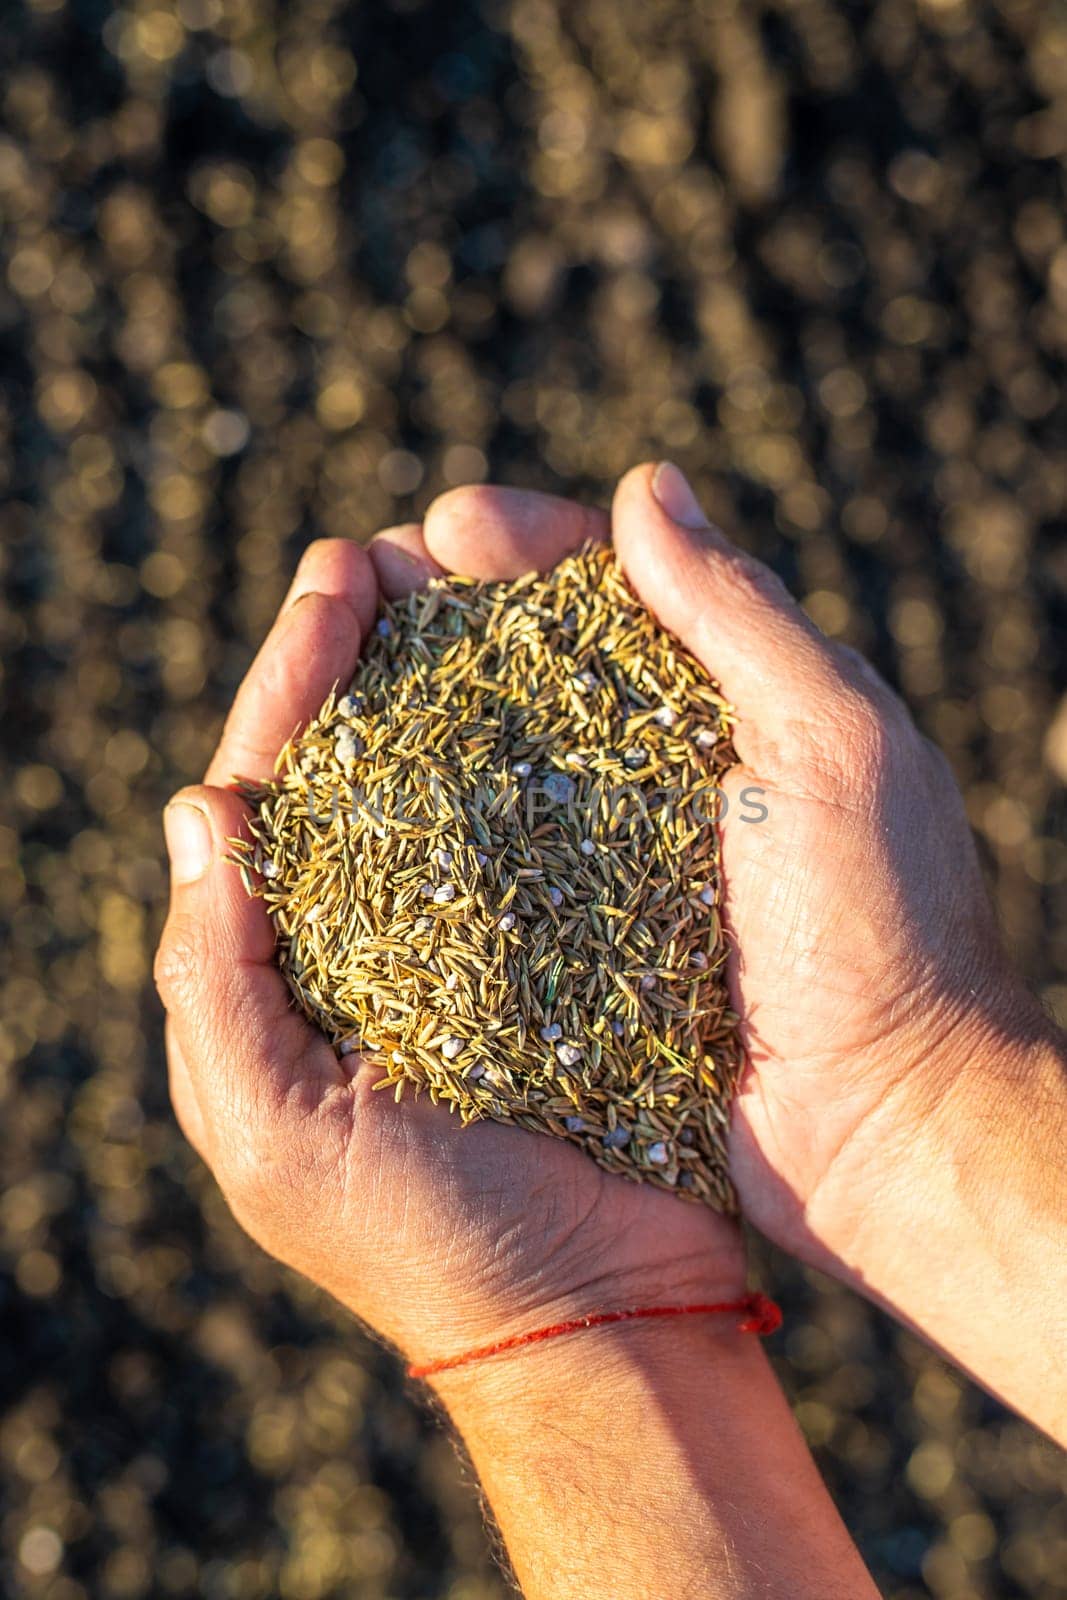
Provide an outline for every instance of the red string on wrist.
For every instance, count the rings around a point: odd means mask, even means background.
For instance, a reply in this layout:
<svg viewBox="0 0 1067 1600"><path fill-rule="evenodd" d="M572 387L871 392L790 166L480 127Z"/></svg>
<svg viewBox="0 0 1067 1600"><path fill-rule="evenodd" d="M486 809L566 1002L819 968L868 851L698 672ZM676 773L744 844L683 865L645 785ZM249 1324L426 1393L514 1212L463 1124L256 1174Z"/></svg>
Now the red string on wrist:
<svg viewBox="0 0 1067 1600"><path fill-rule="evenodd" d="M515 1335L455 1356L408 1367L408 1377L424 1378L471 1364L491 1357L572 1333L620 1322L695 1315L741 1313L743 1318L738 1324L738 1331L766 1336L776 1331L782 1324L782 1312L773 1300L757 1291L732 1301L671 1306L640 1307L589 1314L525 1333Z"/></svg>

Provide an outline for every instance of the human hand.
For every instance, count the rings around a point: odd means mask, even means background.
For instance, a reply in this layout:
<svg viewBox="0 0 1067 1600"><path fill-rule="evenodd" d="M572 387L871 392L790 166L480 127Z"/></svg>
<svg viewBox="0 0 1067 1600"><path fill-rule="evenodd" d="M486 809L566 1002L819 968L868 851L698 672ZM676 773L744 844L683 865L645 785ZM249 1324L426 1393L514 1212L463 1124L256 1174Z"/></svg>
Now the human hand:
<svg viewBox="0 0 1067 1600"><path fill-rule="evenodd" d="M735 1298L744 1285L743 1250L733 1223L648 1188L613 1180L577 1149L489 1122L462 1129L443 1107L371 1092L379 1073L355 1056L339 1061L325 1040L295 1010L274 959L273 933L262 902L246 898L236 871L223 861L227 838L240 832L246 807L225 785L235 775L266 776L285 739L315 711L335 682L347 682L376 612L379 588L392 598L447 567L497 577L554 564L567 550L606 530L604 518L543 496L456 490L428 514L425 526L389 530L366 550L341 540L321 541L308 549L275 626L244 681L204 785L182 791L167 810L166 827L172 858L172 902L157 961L157 979L167 1012L172 1097L183 1128L216 1177L237 1218L266 1250L315 1281L416 1360L447 1355L570 1314L642 1303Z"/></svg>
<svg viewBox="0 0 1067 1600"><path fill-rule="evenodd" d="M740 715L735 741L741 764L726 777L722 843L726 923L734 948L729 977L748 1063L733 1113L729 1153L744 1213L779 1244L874 1295L917 1325L981 1378L1051 1431L1067 1431L1065 1344L1067 1198L1060 1155L1067 1132L1067 1080L1062 1043L1007 959L987 897L963 804L945 759L917 730L903 705L862 657L821 635L771 572L710 527L676 468L644 466L625 476L614 499L613 533L619 557L638 594L719 681ZM745 789L758 790L766 820L739 803Z"/></svg>

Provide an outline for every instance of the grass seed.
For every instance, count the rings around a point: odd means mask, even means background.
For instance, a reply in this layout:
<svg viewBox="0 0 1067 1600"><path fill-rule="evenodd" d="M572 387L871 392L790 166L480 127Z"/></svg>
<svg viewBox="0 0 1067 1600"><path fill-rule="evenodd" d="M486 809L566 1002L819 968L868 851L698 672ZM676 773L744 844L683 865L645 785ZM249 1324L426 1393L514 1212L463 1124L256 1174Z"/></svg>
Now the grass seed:
<svg viewBox="0 0 1067 1600"><path fill-rule="evenodd" d="M730 710L710 678L637 601L608 549L594 544L548 573L500 583L443 577L399 604L386 604L351 683L284 747L271 780L239 784L252 813L247 837L231 843L246 889L264 900L275 927L279 963L299 1006L345 1056L359 1049L400 1099L407 1085L453 1108L465 1122L489 1117L568 1139L607 1169L723 1210L735 1210L724 1131L742 1056L726 990L714 789L733 760Z"/></svg>

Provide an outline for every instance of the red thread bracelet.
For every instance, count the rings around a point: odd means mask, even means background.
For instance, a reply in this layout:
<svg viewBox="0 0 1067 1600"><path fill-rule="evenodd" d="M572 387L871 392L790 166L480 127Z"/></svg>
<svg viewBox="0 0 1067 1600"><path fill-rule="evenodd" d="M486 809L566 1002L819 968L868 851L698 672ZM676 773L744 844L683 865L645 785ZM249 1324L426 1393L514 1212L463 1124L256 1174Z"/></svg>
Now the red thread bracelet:
<svg viewBox="0 0 1067 1600"><path fill-rule="evenodd" d="M738 1331L766 1336L776 1331L782 1324L782 1312L773 1300L758 1291L733 1301L670 1306L641 1307L589 1314L479 1347L460 1355L409 1366L408 1377L424 1378L563 1335L620 1322L700 1314L743 1313L745 1318L738 1323Z"/></svg>

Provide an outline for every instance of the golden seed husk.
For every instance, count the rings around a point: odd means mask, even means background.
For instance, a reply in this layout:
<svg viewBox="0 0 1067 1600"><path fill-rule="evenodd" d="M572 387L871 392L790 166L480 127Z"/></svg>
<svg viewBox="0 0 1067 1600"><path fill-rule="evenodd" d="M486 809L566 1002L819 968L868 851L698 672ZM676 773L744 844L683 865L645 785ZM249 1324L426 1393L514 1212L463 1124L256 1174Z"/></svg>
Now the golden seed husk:
<svg viewBox="0 0 1067 1600"><path fill-rule="evenodd" d="M469 1121L486 1116L571 1140L607 1169L729 1212L736 1208L724 1147L727 1115L742 1056L726 990L716 806L718 780L733 761L730 709L701 666L663 631L634 595L606 546L590 545L547 574L493 582L446 578L384 610L346 694L332 693L310 724L281 751L273 780L240 784L252 810L248 836L232 843L247 888L264 899L276 929L279 962L299 1005L344 1055L358 1051L381 1069L383 1087L424 1089Z"/></svg>

